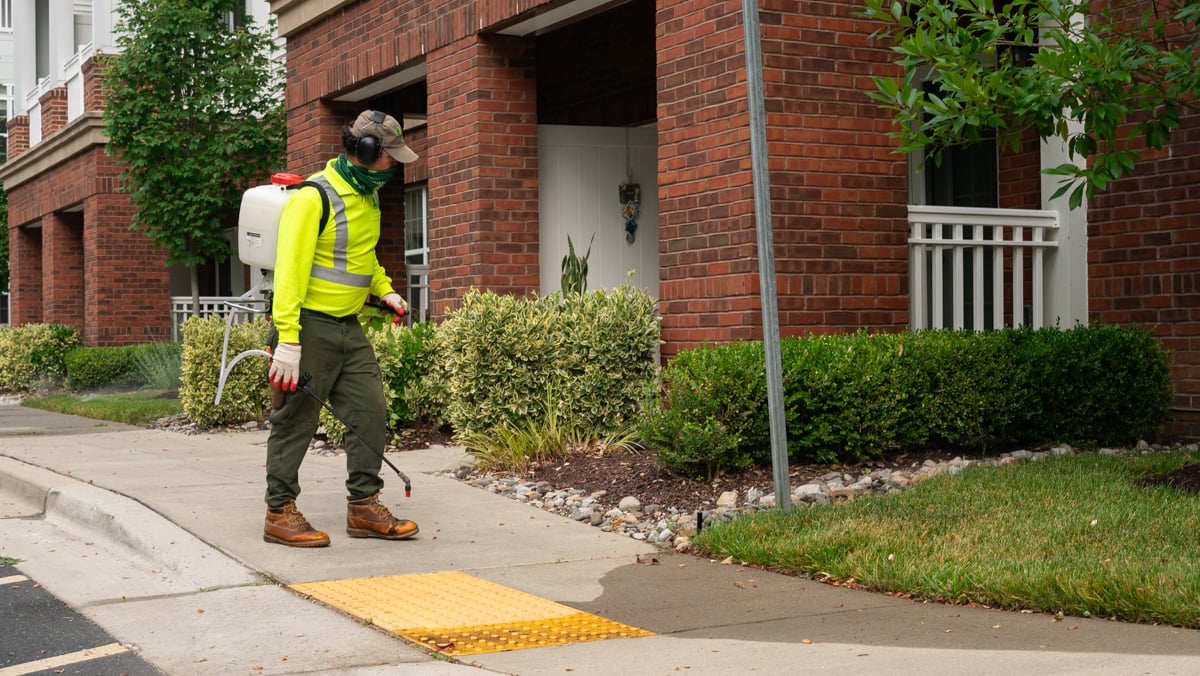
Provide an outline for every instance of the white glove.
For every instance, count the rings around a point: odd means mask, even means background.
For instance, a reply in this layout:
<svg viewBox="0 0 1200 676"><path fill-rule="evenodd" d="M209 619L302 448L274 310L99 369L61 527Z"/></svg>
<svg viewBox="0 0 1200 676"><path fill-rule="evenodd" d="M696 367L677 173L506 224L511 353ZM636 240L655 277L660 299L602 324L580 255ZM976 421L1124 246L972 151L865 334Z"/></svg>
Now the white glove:
<svg viewBox="0 0 1200 676"><path fill-rule="evenodd" d="M299 371L301 356L301 346L297 344L280 343L273 352L269 375L270 382L275 386L287 391L296 391L299 378Z"/></svg>
<svg viewBox="0 0 1200 676"><path fill-rule="evenodd" d="M398 293L388 293L381 300L383 303L391 307L397 316L396 321L401 317L407 314L408 310L408 305Z"/></svg>

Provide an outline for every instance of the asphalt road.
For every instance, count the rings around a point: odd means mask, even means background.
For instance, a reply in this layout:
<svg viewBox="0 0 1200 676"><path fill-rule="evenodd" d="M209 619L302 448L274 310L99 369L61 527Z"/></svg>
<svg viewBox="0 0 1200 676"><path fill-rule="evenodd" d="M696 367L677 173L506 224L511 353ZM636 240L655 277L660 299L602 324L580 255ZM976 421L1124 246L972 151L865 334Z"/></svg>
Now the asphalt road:
<svg viewBox="0 0 1200 676"><path fill-rule="evenodd" d="M76 675L81 676L123 674L131 676L158 676L162 673L144 661L87 618L76 612L14 566L5 562L0 568L0 617L4 618L0 632L0 676L15 676L22 674Z"/></svg>

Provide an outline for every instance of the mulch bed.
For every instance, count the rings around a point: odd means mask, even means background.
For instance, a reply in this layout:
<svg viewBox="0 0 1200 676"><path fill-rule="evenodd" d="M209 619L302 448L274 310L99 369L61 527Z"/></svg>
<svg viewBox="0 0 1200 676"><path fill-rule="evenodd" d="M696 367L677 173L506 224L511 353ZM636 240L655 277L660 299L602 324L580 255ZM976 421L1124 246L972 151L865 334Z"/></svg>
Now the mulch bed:
<svg viewBox="0 0 1200 676"><path fill-rule="evenodd" d="M1167 486L1190 493L1200 495L1200 464L1188 464L1166 475L1145 480L1142 485L1153 486Z"/></svg>

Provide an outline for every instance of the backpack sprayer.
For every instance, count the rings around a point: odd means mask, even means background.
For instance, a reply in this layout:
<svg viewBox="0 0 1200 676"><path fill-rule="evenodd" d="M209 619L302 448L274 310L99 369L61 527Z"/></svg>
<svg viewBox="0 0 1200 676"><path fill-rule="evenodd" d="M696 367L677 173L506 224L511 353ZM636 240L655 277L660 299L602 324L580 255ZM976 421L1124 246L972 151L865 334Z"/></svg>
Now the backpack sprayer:
<svg viewBox="0 0 1200 676"><path fill-rule="evenodd" d="M270 311L270 298L273 287L273 270L275 263L279 219L284 207L293 194L293 190L306 182L299 175L286 173L276 173L271 178L270 184L249 188L243 195L239 216L237 241L239 259L245 264L262 269L262 279L254 287L240 296L236 302L224 301L231 308L262 315ZM214 403L219 405L227 377L237 363L246 356L257 355L271 359L271 353L257 348L239 353L227 363L228 344L234 313L229 311L224 334L218 383ZM258 293L265 295L263 299L253 298ZM253 307L252 304L262 304L262 308ZM323 204L327 199L322 189Z"/></svg>
<svg viewBox="0 0 1200 676"><path fill-rule="evenodd" d="M299 188L309 185L317 188L321 195L322 213L318 235L323 231L330 212L330 199L321 185L291 173L276 173L271 178L270 184L250 188L244 193L239 213L238 234L238 254L242 263L262 269L263 279L234 302L224 301L231 308L263 315L270 311L279 222L284 207ZM411 481L391 461L309 387L312 375L306 372L299 380L296 388L314 399L383 460L404 482L406 497L411 495ZM272 359L272 353L262 349L251 349L239 353L226 363L229 340L234 314L230 312L227 318L222 347L220 372L214 403L219 405L225 383L234 366L245 357L256 355ZM383 302L367 304L395 315L394 321L398 322L403 315ZM263 299L253 298L258 293L265 295ZM255 308L252 304L262 304L262 308ZM278 405L272 392L273 405Z"/></svg>

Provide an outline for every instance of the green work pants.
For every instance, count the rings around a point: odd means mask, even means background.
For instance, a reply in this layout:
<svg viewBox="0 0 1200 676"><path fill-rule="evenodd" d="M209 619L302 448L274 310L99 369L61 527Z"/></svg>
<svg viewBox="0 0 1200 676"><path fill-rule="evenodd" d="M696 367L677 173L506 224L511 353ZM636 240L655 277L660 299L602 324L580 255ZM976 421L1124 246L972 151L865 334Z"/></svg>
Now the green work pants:
<svg viewBox="0 0 1200 676"><path fill-rule="evenodd" d="M378 452L369 447L355 433L347 431L345 437L347 472L346 489L350 499L368 497L378 492L384 484L380 472L385 445L387 413L379 366L374 352L356 316L338 318L302 309L300 338L302 347L300 372L312 374L308 387L350 425L365 437ZM287 392L283 405L270 413L271 428L267 444L267 487L265 499L268 507L277 507L296 499L300 492L299 470L319 424L320 404L305 392Z"/></svg>

